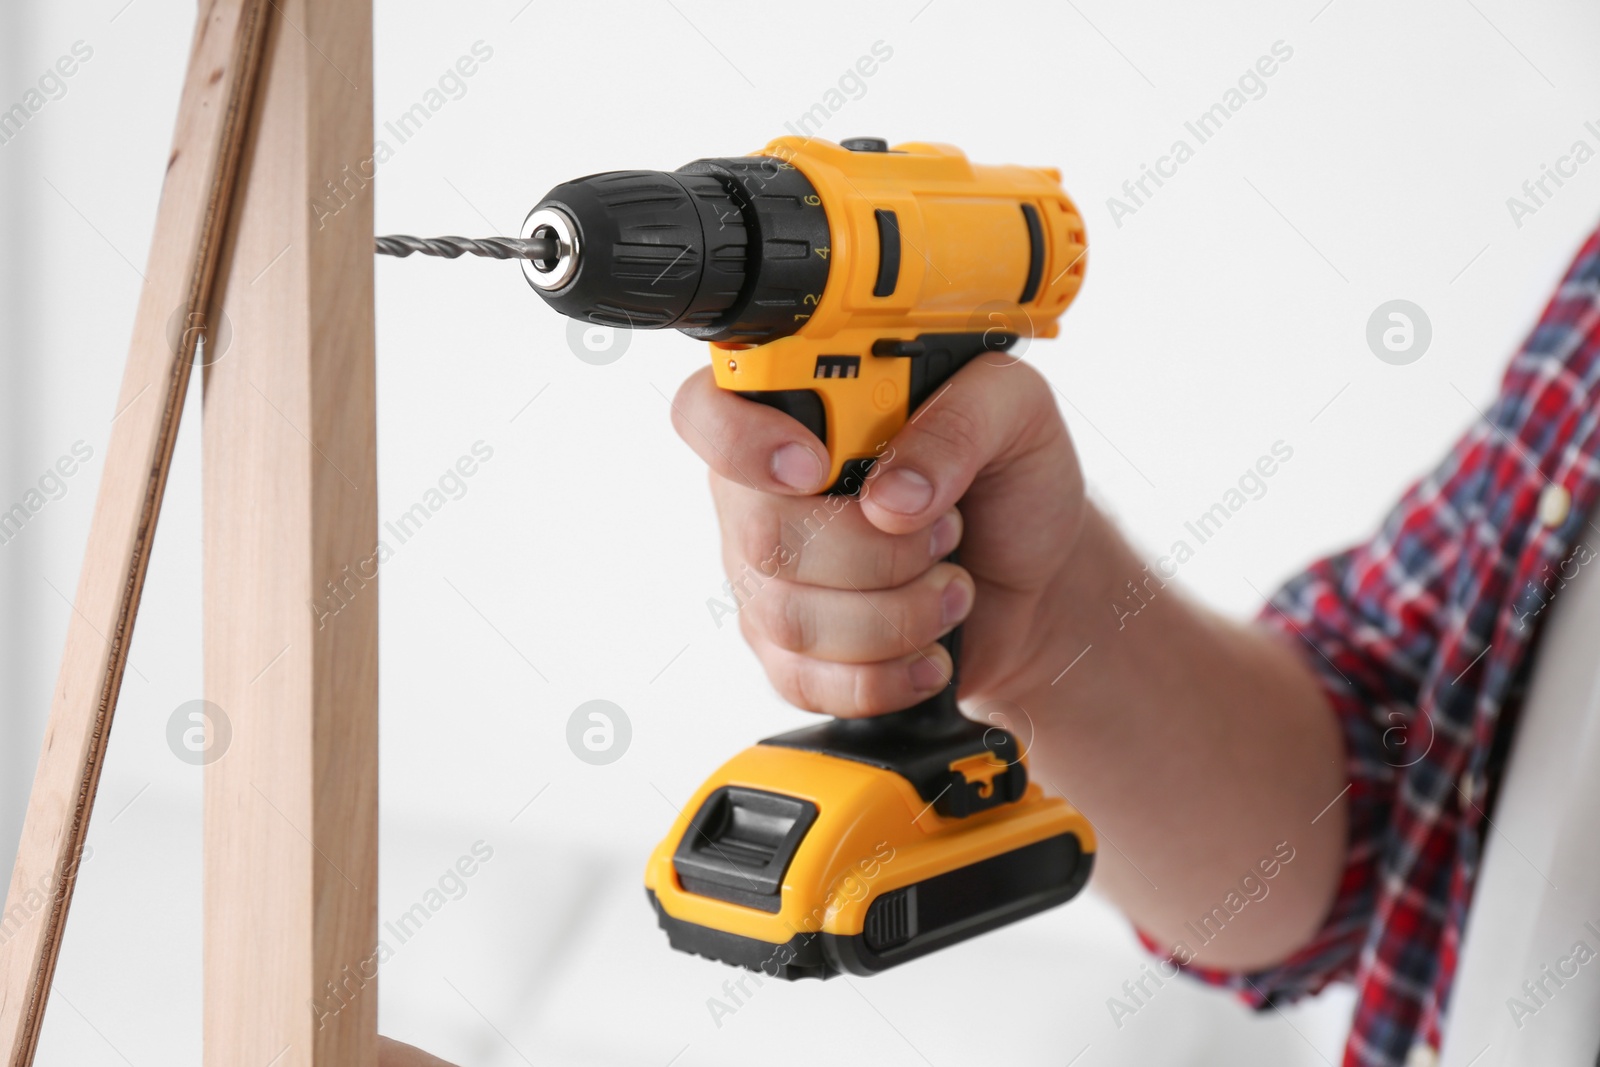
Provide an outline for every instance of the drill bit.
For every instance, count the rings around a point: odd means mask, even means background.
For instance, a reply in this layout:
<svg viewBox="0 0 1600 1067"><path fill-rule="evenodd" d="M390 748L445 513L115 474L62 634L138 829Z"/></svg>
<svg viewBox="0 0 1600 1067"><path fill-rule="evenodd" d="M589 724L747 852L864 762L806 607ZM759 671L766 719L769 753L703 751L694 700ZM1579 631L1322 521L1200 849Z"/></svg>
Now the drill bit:
<svg viewBox="0 0 1600 1067"><path fill-rule="evenodd" d="M551 260L557 258L559 251L557 241L547 238L526 239L499 237L475 239L453 236L426 238L407 235L386 235L376 237L376 254L407 257L414 253L453 259L468 254L497 259Z"/></svg>

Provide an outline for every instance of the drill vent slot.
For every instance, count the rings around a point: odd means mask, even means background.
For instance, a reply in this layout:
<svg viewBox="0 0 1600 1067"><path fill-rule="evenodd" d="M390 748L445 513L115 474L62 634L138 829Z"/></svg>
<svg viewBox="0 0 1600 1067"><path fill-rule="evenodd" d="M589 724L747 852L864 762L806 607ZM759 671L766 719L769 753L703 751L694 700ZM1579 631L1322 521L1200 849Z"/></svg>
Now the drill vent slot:
<svg viewBox="0 0 1600 1067"><path fill-rule="evenodd" d="M822 355L817 358L814 369L814 378L855 378L859 377L860 357L849 355Z"/></svg>
<svg viewBox="0 0 1600 1067"><path fill-rule="evenodd" d="M872 904L864 920L863 934L869 947L875 951L891 948L910 940L917 932L917 909L916 886L912 885L886 893Z"/></svg>
<svg viewBox="0 0 1600 1067"><path fill-rule="evenodd" d="M886 297L892 295L897 287L901 261L901 240L896 212L886 209L877 209L874 213L879 240L880 254L878 270L873 291L874 297Z"/></svg>
<svg viewBox="0 0 1600 1067"><path fill-rule="evenodd" d="M1024 288L1019 298L1019 304L1028 304L1037 297L1042 279L1045 255L1045 240L1043 228L1037 209L1032 203L1022 203L1021 208L1029 238L1030 256L1027 275Z"/></svg>

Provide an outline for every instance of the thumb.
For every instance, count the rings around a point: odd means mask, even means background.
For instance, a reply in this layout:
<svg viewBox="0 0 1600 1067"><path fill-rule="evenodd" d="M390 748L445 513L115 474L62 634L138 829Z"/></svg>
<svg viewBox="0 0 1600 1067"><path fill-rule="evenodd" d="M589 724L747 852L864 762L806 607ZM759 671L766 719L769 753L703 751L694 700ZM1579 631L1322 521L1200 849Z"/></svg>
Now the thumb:
<svg viewBox="0 0 1600 1067"><path fill-rule="evenodd" d="M911 533L930 525L953 507L985 469L1029 451L1040 426L1051 420L1038 418L1042 405L1054 405L1048 385L1035 369L1021 362L993 363L978 359L964 367L920 407L890 443L867 478L861 496L862 512L874 526L890 534Z"/></svg>

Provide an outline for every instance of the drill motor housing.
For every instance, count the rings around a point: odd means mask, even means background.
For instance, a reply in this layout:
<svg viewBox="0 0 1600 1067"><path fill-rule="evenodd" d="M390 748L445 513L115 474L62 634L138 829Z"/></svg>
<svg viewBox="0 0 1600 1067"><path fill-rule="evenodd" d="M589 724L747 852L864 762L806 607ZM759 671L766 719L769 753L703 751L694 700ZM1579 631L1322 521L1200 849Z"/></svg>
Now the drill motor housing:
<svg viewBox="0 0 1600 1067"><path fill-rule="evenodd" d="M718 385L779 407L803 422L828 446L833 487L849 474L859 478L915 408L967 360L1025 338L1056 336L1058 319L1082 286L1086 247L1083 221L1052 168L973 165L956 147L916 142L894 147L866 138L840 144L783 136L752 156L695 161L675 172L620 170L560 184L531 212L522 237L560 237L564 221L576 247L571 276L550 289L556 261L527 261L523 268L541 296L562 314L620 328L674 328L710 342Z"/></svg>

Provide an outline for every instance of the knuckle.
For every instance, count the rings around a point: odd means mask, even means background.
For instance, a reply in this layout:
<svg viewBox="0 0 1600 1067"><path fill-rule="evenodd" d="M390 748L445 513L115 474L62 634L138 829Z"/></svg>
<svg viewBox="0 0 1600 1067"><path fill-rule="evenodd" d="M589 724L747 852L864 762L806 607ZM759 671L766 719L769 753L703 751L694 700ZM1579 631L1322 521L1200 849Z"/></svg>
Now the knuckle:
<svg viewBox="0 0 1600 1067"><path fill-rule="evenodd" d="M1059 410L1052 386L1039 369L1030 364L1024 362L1017 365L1018 374L1014 388L1021 422L1028 424L1052 417L1059 421Z"/></svg>
<svg viewBox="0 0 1600 1067"><path fill-rule="evenodd" d="M868 668L858 668L853 673L851 689L851 700L852 710L858 714L869 714L873 707L872 696L873 692L872 673Z"/></svg>
<svg viewBox="0 0 1600 1067"><path fill-rule="evenodd" d="M976 455L983 441L983 423L976 411L968 405L959 403L950 403L930 412L923 429L923 437L932 442L943 451L956 455Z"/></svg>
<svg viewBox="0 0 1600 1067"><path fill-rule="evenodd" d="M713 406L706 410L700 411L692 429L696 436L701 436L716 450L719 462L727 468L737 471L737 462L727 456L727 447L738 440L738 430L733 414L724 410L717 406Z"/></svg>
<svg viewBox="0 0 1600 1067"><path fill-rule="evenodd" d="M783 524L781 518L770 505L763 501L756 504L735 521L733 539L741 559L749 566L759 571L763 578L771 579L781 573L789 559L783 544Z"/></svg>
<svg viewBox="0 0 1600 1067"><path fill-rule="evenodd" d="M702 383L702 371L696 371L684 380L679 386L669 404L671 423L678 434L686 440L691 440L692 425L688 412L695 407Z"/></svg>
<svg viewBox="0 0 1600 1067"><path fill-rule="evenodd" d="M687 421L681 410L681 392L680 401L671 404L670 419L673 429L681 439L691 444L695 443L689 434Z"/></svg>
<svg viewBox="0 0 1600 1067"><path fill-rule="evenodd" d="M792 658L789 667L784 671L787 688L785 698L802 709L817 712L826 712L830 710L825 697L825 687L816 666L802 659Z"/></svg>
<svg viewBox="0 0 1600 1067"><path fill-rule="evenodd" d="M768 595L760 598L767 638L780 648L789 652L804 653L815 646L815 620L809 601L796 586L788 582L778 581L772 583L767 591Z"/></svg>
<svg viewBox="0 0 1600 1067"><path fill-rule="evenodd" d="M876 595L874 617L878 619L883 638L882 645L885 655L902 656L912 653L933 637L939 621L939 586L931 572L917 576L904 584Z"/></svg>
<svg viewBox="0 0 1600 1067"><path fill-rule="evenodd" d="M1046 399L1050 398L1051 390L1048 381L1036 367L1024 360L1019 360L1003 369L1013 375L1014 386L1025 395Z"/></svg>
<svg viewBox="0 0 1600 1067"><path fill-rule="evenodd" d="M907 569L908 561L902 538L884 537L880 542L872 545L860 554L861 576L868 588L879 589L892 588L905 580L903 576Z"/></svg>
<svg viewBox="0 0 1600 1067"><path fill-rule="evenodd" d="M763 662L770 682L781 698L787 702L803 710L814 711L818 710L809 699L806 684L803 680L803 672L795 661L786 658L763 655Z"/></svg>
<svg viewBox="0 0 1600 1067"><path fill-rule="evenodd" d="M875 659L903 655L913 648L908 627L916 625L917 615L911 603L915 596L911 587L903 586L894 589L878 591L869 595L870 606L862 605L863 622L870 637L868 646Z"/></svg>
<svg viewBox="0 0 1600 1067"><path fill-rule="evenodd" d="M913 653L937 632L939 619L936 594L931 595L925 583L918 583L913 587L907 588L903 596L899 597L893 613L896 619L896 626L894 654L898 656Z"/></svg>
<svg viewBox="0 0 1600 1067"><path fill-rule="evenodd" d="M758 647L762 636L761 628L754 617L754 613L748 609L748 605L743 605L738 613L737 618L741 635L746 643L754 647Z"/></svg>
<svg viewBox="0 0 1600 1067"><path fill-rule="evenodd" d="M897 637L894 653L901 656L913 653L926 644L936 639L941 631L939 601L939 591L931 588L927 583L919 583L914 590L910 590L899 607Z"/></svg>
<svg viewBox="0 0 1600 1067"><path fill-rule="evenodd" d="M834 517L818 497L803 498L791 506L793 514L780 520L777 527L777 538L781 546L780 555L792 568L800 567L807 554L807 548L820 537L825 536Z"/></svg>
<svg viewBox="0 0 1600 1067"><path fill-rule="evenodd" d="M883 542L875 555L881 581L880 588L896 588L919 579L938 564L929 554L931 532L929 528L908 533L895 535L876 534Z"/></svg>
<svg viewBox="0 0 1600 1067"><path fill-rule="evenodd" d="M875 715L894 710L895 696L894 687L889 677L889 668L883 665L877 664L856 668L852 682L851 703L855 715Z"/></svg>

